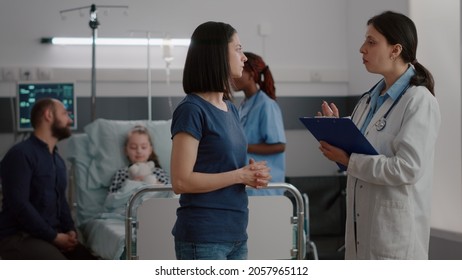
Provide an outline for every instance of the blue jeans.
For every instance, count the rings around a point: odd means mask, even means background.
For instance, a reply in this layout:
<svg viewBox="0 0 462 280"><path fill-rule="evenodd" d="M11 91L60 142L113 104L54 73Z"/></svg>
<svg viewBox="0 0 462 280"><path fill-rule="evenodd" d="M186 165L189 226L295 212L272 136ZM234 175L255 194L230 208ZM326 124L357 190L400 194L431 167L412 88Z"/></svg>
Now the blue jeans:
<svg viewBox="0 0 462 280"><path fill-rule="evenodd" d="M187 242L175 240L175 246L176 258L179 260L246 260L248 252L247 245L247 241L229 242L212 243L192 242Z"/></svg>

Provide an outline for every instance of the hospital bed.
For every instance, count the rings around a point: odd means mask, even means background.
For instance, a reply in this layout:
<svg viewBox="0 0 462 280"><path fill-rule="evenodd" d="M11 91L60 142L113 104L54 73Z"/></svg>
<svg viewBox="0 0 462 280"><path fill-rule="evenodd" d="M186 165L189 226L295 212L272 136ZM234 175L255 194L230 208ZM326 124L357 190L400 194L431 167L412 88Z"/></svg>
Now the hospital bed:
<svg viewBox="0 0 462 280"><path fill-rule="evenodd" d="M84 127L84 133L73 135L67 143L67 158L71 164L71 188L70 197L74 206L76 224L84 243L97 255L103 259L174 259L174 245L171 230L176 217L176 209L179 205L177 196L172 193L171 186L141 186L123 197L127 202L123 207L123 212L108 209L107 200L108 187L115 172L120 168L128 164L123 151L124 141L127 133L134 125L141 124L148 128L161 166L170 174L171 135L170 130L171 120L141 121L125 121L98 119ZM248 235L249 259L303 259L309 246L309 235L305 226L306 219L305 215L306 205L298 190L290 184L280 183L269 186L273 188L282 188L292 195L296 200L283 196L249 196L249 220Z"/></svg>

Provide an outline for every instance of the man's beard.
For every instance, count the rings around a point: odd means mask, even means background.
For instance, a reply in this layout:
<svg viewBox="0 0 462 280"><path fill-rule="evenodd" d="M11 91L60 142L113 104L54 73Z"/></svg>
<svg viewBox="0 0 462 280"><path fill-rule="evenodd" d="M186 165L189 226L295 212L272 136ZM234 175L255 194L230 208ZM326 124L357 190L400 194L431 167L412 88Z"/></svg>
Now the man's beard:
<svg viewBox="0 0 462 280"><path fill-rule="evenodd" d="M51 127L52 136L58 139L58 141L65 139L71 136L71 130L69 126L60 127L58 122L55 119Z"/></svg>

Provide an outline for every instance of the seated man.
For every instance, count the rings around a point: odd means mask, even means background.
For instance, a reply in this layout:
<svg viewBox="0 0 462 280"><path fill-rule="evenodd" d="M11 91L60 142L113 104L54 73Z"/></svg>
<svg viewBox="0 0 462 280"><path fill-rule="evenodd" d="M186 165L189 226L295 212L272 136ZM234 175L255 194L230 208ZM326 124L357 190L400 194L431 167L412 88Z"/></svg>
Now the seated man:
<svg viewBox="0 0 462 280"><path fill-rule="evenodd" d="M66 198L67 177L65 164L58 152L56 146L57 142L70 136L71 134L70 126L72 122L63 104L56 99L40 99L33 107L31 113L31 123L34 130L32 135L26 140L13 146L4 157L0 169L0 175L2 179L3 197L3 205L0 215L0 258L5 259L95 259L85 247L79 243L74 225Z"/></svg>

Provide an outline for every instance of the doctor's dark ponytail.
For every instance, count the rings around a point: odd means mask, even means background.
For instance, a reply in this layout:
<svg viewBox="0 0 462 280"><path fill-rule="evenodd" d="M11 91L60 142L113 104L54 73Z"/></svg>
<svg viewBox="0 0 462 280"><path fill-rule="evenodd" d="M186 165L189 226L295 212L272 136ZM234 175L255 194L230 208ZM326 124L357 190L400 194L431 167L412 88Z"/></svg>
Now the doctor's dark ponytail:
<svg viewBox="0 0 462 280"><path fill-rule="evenodd" d="M404 15L390 11L386 11L369 19L367 23L368 25L372 24L376 30L382 34L387 40L390 45L400 44L402 47L402 51L400 55L404 62L412 64L414 66L416 73L410 80L410 85L421 86L425 86L434 96L434 80L432 74L421 64L417 60L416 55L418 39L417 36L417 31L414 23L411 19Z"/></svg>
<svg viewBox="0 0 462 280"><path fill-rule="evenodd" d="M435 95L434 90L434 80L432 74L421 64L417 61L416 60L413 64L416 71L416 75L415 75L411 78L410 83L412 85L417 85L415 86L421 85L425 86L433 95Z"/></svg>

